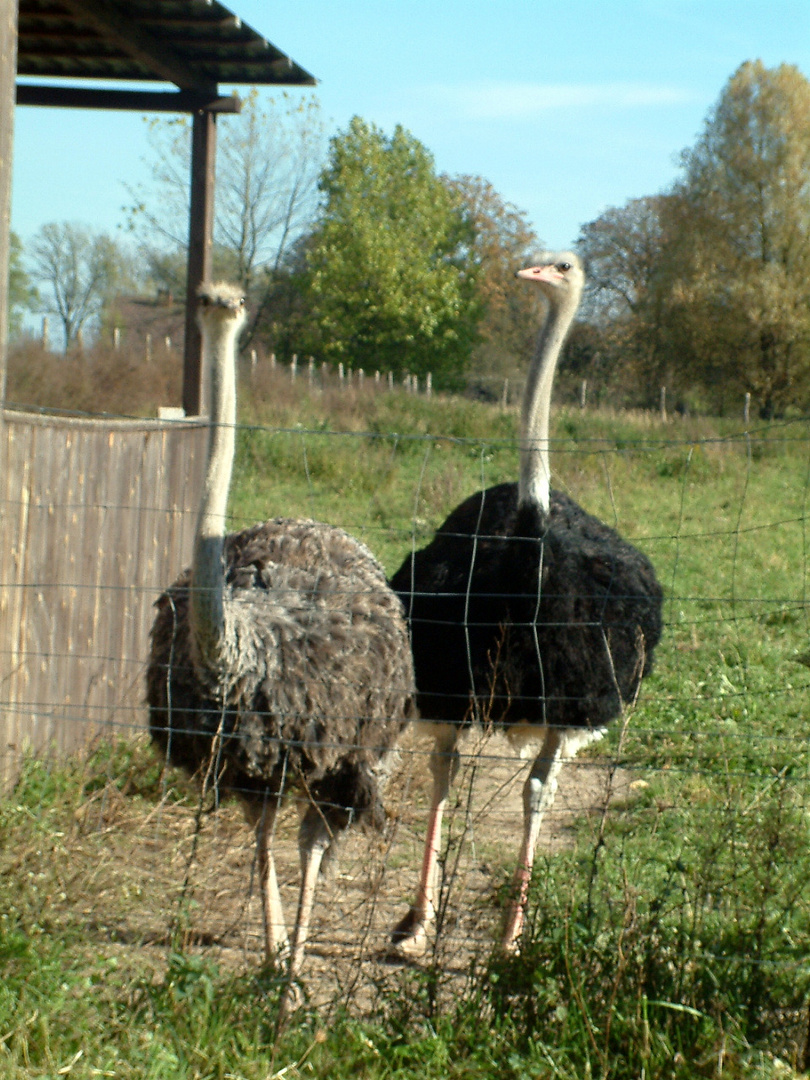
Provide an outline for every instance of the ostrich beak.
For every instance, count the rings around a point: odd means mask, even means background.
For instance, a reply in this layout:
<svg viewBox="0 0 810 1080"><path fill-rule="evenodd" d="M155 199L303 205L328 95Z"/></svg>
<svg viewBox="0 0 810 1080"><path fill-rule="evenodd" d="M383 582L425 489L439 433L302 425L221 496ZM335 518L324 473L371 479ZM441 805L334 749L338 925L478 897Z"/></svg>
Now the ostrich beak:
<svg viewBox="0 0 810 1080"><path fill-rule="evenodd" d="M553 283L559 281L562 276L554 264L549 264L522 269L517 271L515 276L520 279L532 281L543 281Z"/></svg>

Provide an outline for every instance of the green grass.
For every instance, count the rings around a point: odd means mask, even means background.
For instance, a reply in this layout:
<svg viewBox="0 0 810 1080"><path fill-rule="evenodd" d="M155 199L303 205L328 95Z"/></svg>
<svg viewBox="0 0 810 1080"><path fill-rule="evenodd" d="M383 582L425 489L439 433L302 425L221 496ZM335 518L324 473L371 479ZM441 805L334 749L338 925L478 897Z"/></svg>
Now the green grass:
<svg viewBox="0 0 810 1080"><path fill-rule="evenodd" d="M80 916L65 917L63 902L86 808L112 795L147 820L164 790L149 753L131 746L58 768L29 763L17 790L0 804L0 1073L3 1077L264 1078L275 1076L399 1078L584 1078L789 1077L807 1068L810 995L810 846L808 726L808 541L806 524L810 467L810 425L763 426L748 436L730 422L690 420L664 425L653 418L569 411L555 416L553 481L648 552L665 587L666 633L637 705L600 747L635 778L629 795L605 814L582 816L575 849L542 859L535 872L525 947L519 959L478 959L461 987L437 966L402 971L385 982L370 1010L309 1013L280 1037L276 1032L277 986L265 971L234 972L182 948L146 958L111 935L88 936ZM414 542L422 543L450 509L472 490L516 475L515 416L493 406L452 399L428 402L401 394L311 396L279 379L272 392L246 393L231 510L235 527L274 515L306 515L341 524L365 539L391 573ZM506 882L517 841L502 846L500 879ZM194 800L181 786L171 798Z"/></svg>

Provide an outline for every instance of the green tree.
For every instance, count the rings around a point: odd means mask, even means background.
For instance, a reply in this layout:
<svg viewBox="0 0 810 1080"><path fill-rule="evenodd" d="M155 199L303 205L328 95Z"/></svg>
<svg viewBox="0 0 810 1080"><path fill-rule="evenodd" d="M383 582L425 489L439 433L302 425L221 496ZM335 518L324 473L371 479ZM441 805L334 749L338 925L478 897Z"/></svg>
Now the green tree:
<svg viewBox="0 0 810 1080"><path fill-rule="evenodd" d="M513 205L504 201L489 181L481 177L466 175L444 179L449 188L460 198L472 230L470 257L476 269L477 288L482 312L478 329L479 339L473 351L471 369L479 378L513 375L530 354L537 332L542 304L538 290L522 288L515 283L515 271L533 263L541 244L523 212Z"/></svg>
<svg viewBox="0 0 810 1080"><path fill-rule="evenodd" d="M682 176L669 191L612 208L584 227L578 244L589 266L588 315L601 334L600 346L611 358L610 369L627 385L640 387L645 404L653 404L660 384L721 411L738 406L744 391L752 391L764 417L782 411L789 405L805 406L810 387L810 82L791 64L769 69L759 61L743 63L726 84L695 145L682 153Z"/></svg>
<svg viewBox="0 0 810 1080"><path fill-rule="evenodd" d="M75 340L81 330L99 318L104 307L120 288L126 284L130 265L116 242L106 234L97 234L82 226L68 223L51 223L43 226L32 240L29 250L32 277L44 286L45 292L41 295L40 310L56 315L63 325L65 352Z"/></svg>
<svg viewBox="0 0 810 1080"><path fill-rule="evenodd" d="M757 61L743 63L727 83L695 146L682 154L684 177L675 187L672 207L679 244L669 255L678 259L677 283L684 340L698 341L705 332L724 348L726 373L741 380L756 394L764 417L782 411L788 404L805 404L810 390L810 83L794 65L782 64L772 70Z"/></svg>
<svg viewBox="0 0 810 1080"><path fill-rule="evenodd" d="M329 159L320 181L324 202L322 216L307 244L307 262L303 282L307 291L313 336L304 348L336 363L341 360L353 366L421 375L432 372L437 385L454 386L469 359L481 310L476 291L476 266L471 254L473 232L460 198L436 175L432 156L418 140L398 125L391 137L356 116L344 132L332 138Z"/></svg>

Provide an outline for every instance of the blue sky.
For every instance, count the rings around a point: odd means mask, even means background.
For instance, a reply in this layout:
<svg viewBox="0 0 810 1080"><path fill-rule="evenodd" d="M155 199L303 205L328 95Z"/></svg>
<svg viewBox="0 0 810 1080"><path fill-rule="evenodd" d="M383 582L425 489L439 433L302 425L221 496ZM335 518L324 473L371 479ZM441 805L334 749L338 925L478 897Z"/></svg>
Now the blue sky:
<svg viewBox="0 0 810 1080"><path fill-rule="evenodd" d="M505 199L523 209L542 241L558 249L572 244L581 226L610 206L661 190L676 176L678 152L693 142L729 76L744 60L760 58L769 66L793 62L810 78L810 3L806 0L410 0L311 0L283 4L268 0L223 0L228 7L319 79L317 92L330 133L343 128L355 113L389 132L400 122L433 153L439 172L483 175ZM126 183L146 182L146 125L139 115L72 110L16 109L12 227L26 240L46 221L73 221L111 232L125 223Z"/></svg>

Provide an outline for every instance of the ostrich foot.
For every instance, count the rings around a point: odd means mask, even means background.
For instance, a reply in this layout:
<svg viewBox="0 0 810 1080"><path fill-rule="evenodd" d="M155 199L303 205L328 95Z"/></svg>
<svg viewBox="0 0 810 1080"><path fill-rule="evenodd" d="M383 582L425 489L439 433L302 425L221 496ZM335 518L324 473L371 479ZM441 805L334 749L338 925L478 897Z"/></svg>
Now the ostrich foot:
<svg viewBox="0 0 810 1080"><path fill-rule="evenodd" d="M391 949L394 954L409 958L417 958L423 956L427 951L428 947L427 926L429 922L425 915L413 906L406 915L394 928L391 935Z"/></svg>
<svg viewBox="0 0 810 1080"><path fill-rule="evenodd" d="M521 951L521 937L519 935L515 937L505 935L501 942L501 951L504 955L514 957L519 955Z"/></svg>
<svg viewBox="0 0 810 1080"><path fill-rule="evenodd" d="M288 964L291 954L290 941L286 937L273 946L267 945L264 951L264 964L270 968L284 969Z"/></svg>
<svg viewBox="0 0 810 1080"><path fill-rule="evenodd" d="M305 1004L305 1000L304 995L298 983L292 980L287 981L283 989L279 1005L278 1022L279 1026L285 1023L287 1019Z"/></svg>
<svg viewBox="0 0 810 1080"><path fill-rule="evenodd" d="M521 941L524 922L524 913L522 905L516 905L510 911L504 926L500 947L503 954L509 956L518 956L521 950Z"/></svg>

